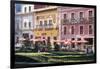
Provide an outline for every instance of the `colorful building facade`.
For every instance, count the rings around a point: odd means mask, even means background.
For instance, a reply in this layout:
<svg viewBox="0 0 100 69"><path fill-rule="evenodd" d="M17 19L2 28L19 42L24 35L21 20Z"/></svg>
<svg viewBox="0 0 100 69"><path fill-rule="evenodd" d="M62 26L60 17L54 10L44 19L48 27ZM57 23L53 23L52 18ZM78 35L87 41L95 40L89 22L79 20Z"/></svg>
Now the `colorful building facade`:
<svg viewBox="0 0 100 69"><path fill-rule="evenodd" d="M48 6L50 7L41 8L34 11L35 19L34 18L35 22L35 27L33 33L34 31L35 39L41 38L39 39L44 39L52 41L50 42L52 43L54 39L58 39L59 32L58 34L59 31L58 28L59 27L57 23L58 23L57 18L57 7L55 6Z"/></svg>
<svg viewBox="0 0 100 69"><path fill-rule="evenodd" d="M15 10L15 44L19 43L19 38L20 38L22 33L21 29L22 25L22 16L19 14L21 10L21 8L19 4L16 4L15 7L16 7Z"/></svg>
<svg viewBox="0 0 100 69"><path fill-rule="evenodd" d="M21 7L22 7L20 15L22 16L22 24L21 22L22 26L22 29L21 27L22 33L22 38L28 38L32 39L34 36L33 34L34 22L33 18L34 19L33 13L34 9L34 5L22 4Z"/></svg>
<svg viewBox="0 0 100 69"><path fill-rule="evenodd" d="M94 22L95 24L94 20L94 16L95 18L94 13L94 9L90 8L76 7L60 7L58 11L59 11L59 21L60 23L59 28L60 28L59 30L60 40L67 40L76 41L74 40L79 41L84 41L79 43L77 42L70 46L71 49L79 49L83 50L83 51L87 49L87 48L95 50L94 49ZM86 44L88 45L83 45Z"/></svg>
<svg viewBox="0 0 100 69"><path fill-rule="evenodd" d="M18 41L21 36L22 33L21 28L22 24L21 26L22 17L16 13L15 18L15 43L16 43L20 42Z"/></svg>
<svg viewBox="0 0 100 69"><path fill-rule="evenodd" d="M93 8L77 7L69 7L57 6L41 5L24 5L26 4L22 5L22 9L20 14L19 14L21 17L20 26L22 37L27 38L27 37L34 40L36 39L45 40L46 42L50 42L53 47L54 43L54 40L58 40L62 41L60 43L64 40L65 41L71 41L71 45L68 47L68 51L69 49L74 50L79 50L84 51L88 49L95 51L94 50L95 45L94 42L94 22L95 24L94 17L95 17L94 14L95 13Z"/></svg>

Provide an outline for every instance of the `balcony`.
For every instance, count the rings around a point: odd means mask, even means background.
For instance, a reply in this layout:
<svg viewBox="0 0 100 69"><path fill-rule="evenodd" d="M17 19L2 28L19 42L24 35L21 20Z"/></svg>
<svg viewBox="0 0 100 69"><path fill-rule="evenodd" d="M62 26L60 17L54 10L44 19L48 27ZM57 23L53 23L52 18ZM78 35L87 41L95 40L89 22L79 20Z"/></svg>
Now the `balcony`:
<svg viewBox="0 0 100 69"><path fill-rule="evenodd" d="M39 31L43 30L43 27L39 25L35 25L37 26L33 29Z"/></svg>
<svg viewBox="0 0 100 69"><path fill-rule="evenodd" d="M70 24L78 23L80 21L77 19L62 19L61 22L63 25Z"/></svg>
<svg viewBox="0 0 100 69"><path fill-rule="evenodd" d="M87 20L84 18L79 18L78 23L86 23Z"/></svg>
<svg viewBox="0 0 100 69"><path fill-rule="evenodd" d="M83 24L88 23L94 23L94 17L89 17L88 19L84 18L80 18L70 19L61 19L61 21L62 25L71 24L79 24L77 23L81 24L79 23L85 23Z"/></svg>
<svg viewBox="0 0 100 69"><path fill-rule="evenodd" d="M69 23L69 20L67 19L63 19L62 18L61 23L64 25Z"/></svg>
<svg viewBox="0 0 100 69"><path fill-rule="evenodd" d="M43 26L39 25L36 25L36 28L33 30L41 31L45 29L46 30L52 30L54 28L53 25L54 24L49 24L45 25L41 25Z"/></svg>
<svg viewBox="0 0 100 69"><path fill-rule="evenodd" d="M69 19L69 23L75 24L73 23L78 23L78 20L76 19Z"/></svg>
<svg viewBox="0 0 100 69"><path fill-rule="evenodd" d="M89 23L94 23L94 17L89 17L88 20Z"/></svg>

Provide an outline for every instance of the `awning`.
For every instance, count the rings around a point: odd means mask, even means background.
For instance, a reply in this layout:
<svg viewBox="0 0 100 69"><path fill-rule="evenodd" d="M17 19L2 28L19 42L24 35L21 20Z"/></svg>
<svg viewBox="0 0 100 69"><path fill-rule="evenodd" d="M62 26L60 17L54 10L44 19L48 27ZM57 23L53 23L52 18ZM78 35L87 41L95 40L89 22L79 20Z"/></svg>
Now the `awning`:
<svg viewBox="0 0 100 69"><path fill-rule="evenodd" d="M71 42L76 43L87 43L89 41L83 40L78 40L80 41L74 40Z"/></svg>
<svg viewBox="0 0 100 69"><path fill-rule="evenodd" d="M19 38L20 41L27 40L24 38Z"/></svg>

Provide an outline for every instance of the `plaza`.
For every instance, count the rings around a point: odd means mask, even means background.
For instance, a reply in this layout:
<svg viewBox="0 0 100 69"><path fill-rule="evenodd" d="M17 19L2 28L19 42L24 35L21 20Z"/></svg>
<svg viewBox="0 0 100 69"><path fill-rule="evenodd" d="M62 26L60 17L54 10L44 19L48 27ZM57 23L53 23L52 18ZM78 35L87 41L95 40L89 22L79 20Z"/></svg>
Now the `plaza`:
<svg viewBox="0 0 100 69"><path fill-rule="evenodd" d="M22 11L18 13L15 13L15 51L16 55L24 56L27 57L32 58L37 61L38 59L39 61L37 62L50 63L59 63L82 62L86 62L90 61L90 62L94 61L95 46L95 42L94 31L95 31L94 26L95 21L94 18L95 17L93 8L77 7L67 7L59 6L41 5L27 5L22 4Z"/></svg>

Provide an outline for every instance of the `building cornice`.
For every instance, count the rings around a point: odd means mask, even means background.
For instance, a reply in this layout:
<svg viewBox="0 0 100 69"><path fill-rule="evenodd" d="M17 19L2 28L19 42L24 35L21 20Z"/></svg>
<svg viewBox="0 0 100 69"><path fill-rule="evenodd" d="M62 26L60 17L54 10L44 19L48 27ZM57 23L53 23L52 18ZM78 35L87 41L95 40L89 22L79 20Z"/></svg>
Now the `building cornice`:
<svg viewBox="0 0 100 69"><path fill-rule="evenodd" d="M47 11L45 10L57 9L57 6L49 6L49 7L37 9L34 10L34 12Z"/></svg>

